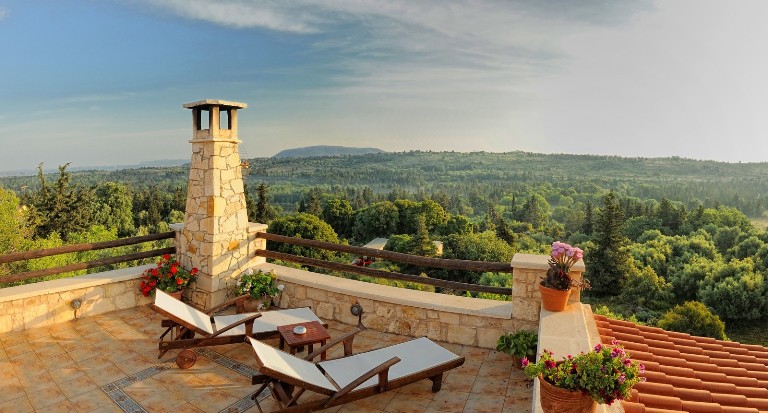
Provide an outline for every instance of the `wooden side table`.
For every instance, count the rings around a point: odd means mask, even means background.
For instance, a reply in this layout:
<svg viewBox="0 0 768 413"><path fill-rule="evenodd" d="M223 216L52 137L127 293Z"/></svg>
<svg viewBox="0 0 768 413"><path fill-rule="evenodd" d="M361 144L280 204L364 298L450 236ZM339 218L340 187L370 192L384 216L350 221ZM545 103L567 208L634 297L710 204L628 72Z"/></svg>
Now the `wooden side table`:
<svg viewBox="0 0 768 413"><path fill-rule="evenodd" d="M312 321L281 326L278 326L277 329L280 335L280 348L283 349L286 343L290 350L290 354L295 355L298 348L308 344L308 353L313 353L313 344L318 343L325 346L326 340L330 339L330 335L324 326L320 323L316 321ZM304 326L306 330L305 334L294 334L293 329L298 326ZM321 353L321 360L326 360L326 352Z"/></svg>

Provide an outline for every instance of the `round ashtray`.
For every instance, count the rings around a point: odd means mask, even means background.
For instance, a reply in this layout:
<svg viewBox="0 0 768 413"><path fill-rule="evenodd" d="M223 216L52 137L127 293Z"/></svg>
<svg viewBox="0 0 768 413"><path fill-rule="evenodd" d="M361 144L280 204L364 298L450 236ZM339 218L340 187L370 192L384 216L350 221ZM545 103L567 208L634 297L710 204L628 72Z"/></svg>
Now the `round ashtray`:
<svg viewBox="0 0 768 413"><path fill-rule="evenodd" d="M297 326L293 329L293 333L298 334L305 334L307 331L306 327L302 326Z"/></svg>

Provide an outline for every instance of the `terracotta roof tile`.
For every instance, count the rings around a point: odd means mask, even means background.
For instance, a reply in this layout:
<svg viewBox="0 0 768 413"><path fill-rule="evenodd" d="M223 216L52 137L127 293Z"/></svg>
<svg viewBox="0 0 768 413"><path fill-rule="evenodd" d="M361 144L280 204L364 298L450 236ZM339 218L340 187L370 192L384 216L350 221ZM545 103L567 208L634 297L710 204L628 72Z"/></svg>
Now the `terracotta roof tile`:
<svg viewBox="0 0 768 413"><path fill-rule="evenodd" d="M625 413L666 413L677 412L700 413L768 413L768 348L756 345L749 345L668 331L595 315L601 342L608 344L616 338L626 349L629 355L645 364L647 382L637 385L630 400L622 401Z"/></svg>

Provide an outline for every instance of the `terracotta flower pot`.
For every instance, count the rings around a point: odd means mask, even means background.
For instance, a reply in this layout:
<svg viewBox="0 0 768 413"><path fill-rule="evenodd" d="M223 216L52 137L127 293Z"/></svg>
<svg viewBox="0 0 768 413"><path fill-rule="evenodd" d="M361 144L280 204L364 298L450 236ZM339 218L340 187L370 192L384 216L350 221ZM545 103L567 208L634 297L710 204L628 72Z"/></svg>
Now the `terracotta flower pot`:
<svg viewBox="0 0 768 413"><path fill-rule="evenodd" d="M541 406L544 413L590 413L595 412L597 405L593 399L588 395L578 392L566 390L555 386L549 383L540 375L538 378L540 383L540 396Z"/></svg>
<svg viewBox="0 0 768 413"><path fill-rule="evenodd" d="M570 294L570 290L559 290L545 287L539 284L540 293L544 309L557 312L559 311L563 311L567 305Z"/></svg>
<svg viewBox="0 0 768 413"><path fill-rule="evenodd" d="M181 300L182 298L183 291L181 290L174 292L167 292L167 294L174 298L178 300Z"/></svg>
<svg viewBox="0 0 768 413"><path fill-rule="evenodd" d="M260 299L256 299L251 297L245 297L236 301L236 313L247 313L265 311L269 309L271 305L271 297L265 297Z"/></svg>

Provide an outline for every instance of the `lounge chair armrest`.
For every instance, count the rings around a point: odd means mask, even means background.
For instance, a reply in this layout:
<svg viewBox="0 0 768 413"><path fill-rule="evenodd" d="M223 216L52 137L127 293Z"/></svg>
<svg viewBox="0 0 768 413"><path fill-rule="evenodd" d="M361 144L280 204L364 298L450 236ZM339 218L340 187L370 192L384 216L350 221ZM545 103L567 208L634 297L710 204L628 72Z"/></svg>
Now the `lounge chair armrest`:
<svg viewBox="0 0 768 413"><path fill-rule="evenodd" d="M371 378L377 375L379 376L379 381L378 385L380 393L381 392L385 391L388 383L388 371L391 366L401 361L401 359L397 357L393 357L360 376L356 379L340 390L327 400L324 404L326 406L330 405L336 399L345 395L359 386Z"/></svg>
<svg viewBox="0 0 768 413"><path fill-rule="evenodd" d="M316 357L329 349L342 342L344 343L345 355L346 356L352 355L352 342L355 335L362 331L356 327L354 330L349 333L345 334L334 339L319 348L306 356L304 360L312 361Z"/></svg>
<svg viewBox="0 0 768 413"><path fill-rule="evenodd" d="M216 337L229 330L233 328L242 324L252 323L254 319L261 317L261 313L258 313L228 325L221 329L215 331L213 335L212 334L210 338ZM248 332L248 328L246 328L246 332Z"/></svg>
<svg viewBox="0 0 768 413"><path fill-rule="evenodd" d="M212 307L207 313L209 316L222 309L235 304L236 301L243 298L250 297L249 293L239 296L229 300L219 305Z"/></svg>

